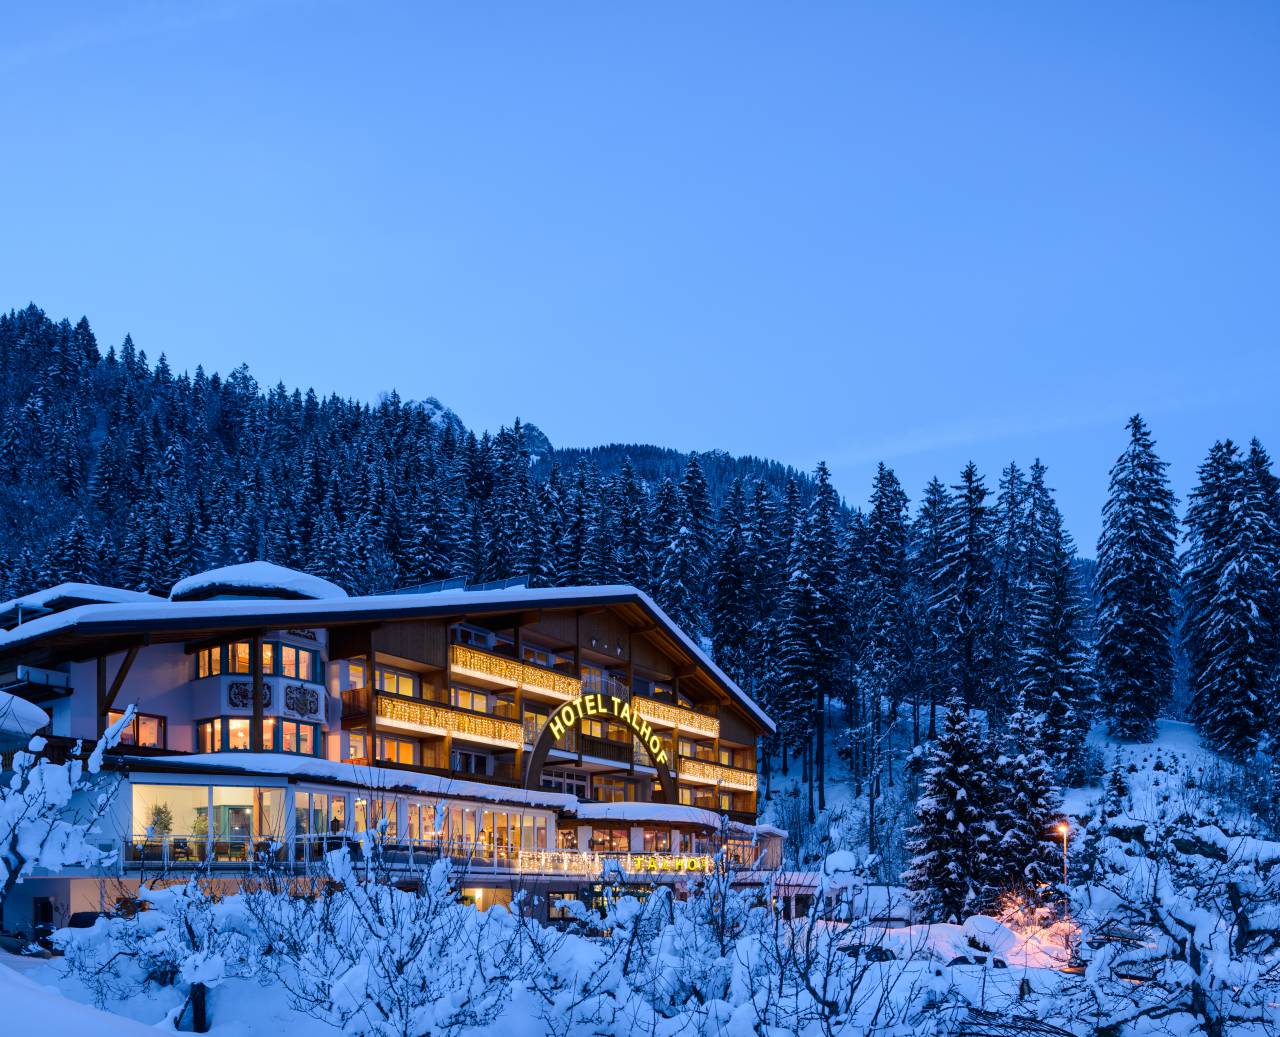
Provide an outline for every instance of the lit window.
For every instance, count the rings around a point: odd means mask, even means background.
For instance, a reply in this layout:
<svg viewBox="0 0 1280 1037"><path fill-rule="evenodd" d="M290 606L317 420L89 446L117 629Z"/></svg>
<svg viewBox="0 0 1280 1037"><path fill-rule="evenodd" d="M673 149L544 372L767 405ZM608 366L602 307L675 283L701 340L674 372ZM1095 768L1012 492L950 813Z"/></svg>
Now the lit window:
<svg viewBox="0 0 1280 1037"><path fill-rule="evenodd" d="M453 687L451 691L451 704L456 708L482 713L488 713L488 697L486 693L467 688Z"/></svg>
<svg viewBox="0 0 1280 1037"><path fill-rule="evenodd" d="M608 828L593 827L590 843L590 849L595 852L616 853L625 853L630 851L630 832L628 828L620 827L616 828L612 827Z"/></svg>
<svg viewBox="0 0 1280 1037"><path fill-rule="evenodd" d="M200 722L197 726L199 751L203 753L218 752L222 751L222 723L220 719Z"/></svg>
<svg viewBox="0 0 1280 1037"><path fill-rule="evenodd" d="M651 829L646 828L643 833L644 843L644 851L649 852L669 852L671 848L671 832L667 830Z"/></svg>
<svg viewBox="0 0 1280 1037"><path fill-rule="evenodd" d="M250 674L250 642L236 642L228 647L229 663L227 671L238 674Z"/></svg>
<svg viewBox="0 0 1280 1037"><path fill-rule="evenodd" d="M263 674L274 674L275 646L274 642L263 642L261 645L262 667Z"/></svg>
<svg viewBox="0 0 1280 1037"><path fill-rule="evenodd" d="M227 741L229 750L249 750L251 745L250 734L251 721L247 719L232 718L227 721L228 730Z"/></svg>
<svg viewBox="0 0 1280 1037"><path fill-rule="evenodd" d="M121 731L120 743L124 745L152 748L165 748L165 718L147 714L135 714L134 720ZM113 724L119 721L124 715L123 711L111 710L108 714L108 723Z"/></svg>

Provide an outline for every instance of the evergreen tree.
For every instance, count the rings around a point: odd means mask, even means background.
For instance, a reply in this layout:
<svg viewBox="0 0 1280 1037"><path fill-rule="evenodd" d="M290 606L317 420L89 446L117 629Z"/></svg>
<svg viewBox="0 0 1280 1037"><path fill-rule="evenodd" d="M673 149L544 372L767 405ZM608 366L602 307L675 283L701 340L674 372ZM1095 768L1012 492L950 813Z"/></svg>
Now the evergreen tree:
<svg viewBox="0 0 1280 1037"><path fill-rule="evenodd" d="M709 617L713 650L717 662L732 677L742 683L748 670L747 658L751 648L751 625L753 610L751 596L752 561L748 551L745 517L746 503L741 479L735 481L721 512L718 538L720 546L712 576L712 596Z"/></svg>
<svg viewBox="0 0 1280 1037"><path fill-rule="evenodd" d="M1000 835L998 847L1000 886L1022 900L1043 898L1046 888L1059 881L1061 857L1055 838L1055 826L1062 822L1060 792L1052 776L1052 767L1041 739L1041 724L1031 713L1020 707L1010 716L1006 734L1006 748L996 776L1000 786L1000 806L996 822Z"/></svg>
<svg viewBox="0 0 1280 1037"><path fill-rule="evenodd" d="M1031 581L1025 600L1025 631L1019 660L1018 681L1020 693L1029 710L1040 717L1039 735L1056 774L1064 781L1075 784L1082 780L1082 755L1095 688L1092 661L1083 638L1083 604L1078 588L1073 544L1062 524L1062 517L1043 483L1043 465L1033 469L1032 490L1038 528L1032 551L1034 557L1028 567Z"/></svg>
<svg viewBox="0 0 1280 1037"><path fill-rule="evenodd" d="M960 483L954 486L945 520L941 565L934 579L935 594L931 603L932 619L938 624L950 684L970 707L997 708L1002 705L994 700L992 683L994 594L992 514L986 502L988 490L972 461L963 470Z"/></svg>
<svg viewBox="0 0 1280 1037"><path fill-rule="evenodd" d="M931 740L937 735L936 706L946 700L950 678L945 641L935 617L933 606L944 590L941 581L947 547L947 528L951 505L948 489L935 477L926 486L918 513L910 529L908 598L912 628L911 639L916 650L910 679L928 705L927 737ZM919 743L918 729L913 742Z"/></svg>
<svg viewBox="0 0 1280 1037"><path fill-rule="evenodd" d="M1252 753L1270 724L1275 695L1275 653L1268 611L1279 570L1275 553L1276 533L1265 486L1251 467L1241 463L1233 443L1217 443L1201 471L1201 482L1193 495L1188 518L1192 546L1187 557L1188 616L1184 625L1190 649L1194 715L1210 747L1240 761Z"/></svg>
<svg viewBox="0 0 1280 1037"><path fill-rule="evenodd" d="M1175 556L1176 531L1175 502L1165 474L1166 464L1157 457L1146 423L1136 414L1127 424L1131 442L1112 468L1098 549L1097 587L1100 600L1097 649L1100 695L1113 735L1142 742L1153 738L1156 715L1172 693L1173 665L1170 641L1174 617L1173 595L1177 580Z"/></svg>
<svg viewBox="0 0 1280 1037"><path fill-rule="evenodd" d="M912 858L902 878L917 908L934 921L959 921L990 906L997 891L993 883L1000 869L999 836L994 820L994 787L989 747L972 721L962 700L957 698L950 701L937 741L931 749L916 808L917 824L910 830L907 848Z"/></svg>

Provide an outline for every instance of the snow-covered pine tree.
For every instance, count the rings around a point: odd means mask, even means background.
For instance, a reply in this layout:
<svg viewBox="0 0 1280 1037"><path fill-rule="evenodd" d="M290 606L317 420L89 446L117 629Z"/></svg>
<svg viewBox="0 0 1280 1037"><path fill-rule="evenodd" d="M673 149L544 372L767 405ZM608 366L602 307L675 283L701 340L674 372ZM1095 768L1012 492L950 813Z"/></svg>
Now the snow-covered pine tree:
<svg viewBox="0 0 1280 1037"><path fill-rule="evenodd" d="M736 479L721 510L718 535L719 549L712 572L712 593L708 619L714 654L719 665L739 683L745 680L750 643L752 608L750 599L752 562L748 552L744 525L746 505L742 479Z"/></svg>
<svg viewBox="0 0 1280 1037"><path fill-rule="evenodd" d="M1175 500L1164 471L1168 465L1156 456L1153 440L1143 419L1136 414L1127 424L1131 441L1112 469L1098 548L1097 588L1100 600L1097 653L1100 698L1114 736L1146 742L1154 736L1156 717L1172 692L1173 664L1170 640L1175 614L1173 596L1177 581Z"/></svg>
<svg viewBox="0 0 1280 1037"><path fill-rule="evenodd" d="M949 703L938 737L931 748L916 808L917 821L909 833L907 849L912 858L902 878L916 906L933 921L958 921L990 906L996 892L992 879L999 873L998 834L995 824L993 797L997 794L989 745L975 725L963 701L954 697Z"/></svg>
<svg viewBox="0 0 1280 1037"><path fill-rule="evenodd" d="M1010 462L1001 473L998 496L992 519L993 538L991 661L992 700L997 716L1010 709L1017 700L1018 657L1022 646L1029 586L1027 580L1027 557L1029 550L1030 492L1025 475L1016 462Z"/></svg>
<svg viewBox="0 0 1280 1037"><path fill-rule="evenodd" d="M1051 764L1042 741L1040 721L1021 704L1008 719L1004 753L998 764L995 777L1000 789L998 809L995 822L999 833L998 860L999 887L1024 902L1044 899L1048 887L1060 881L1061 853L1055 834L1055 826L1062 821L1060 791L1053 778Z"/></svg>
<svg viewBox="0 0 1280 1037"><path fill-rule="evenodd" d="M950 510L950 499L947 487L934 477L925 487L920 506L910 532L908 595L912 622L912 643L917 649L913 680L927 706L927 736L931 741L937 734L937 706L944 701L948 693L949 671L944 643L938 625L934 620L933 605L941 589L940 581L946 549L947 516Z"/></svg>
<svg viewBox="0 0 1280 1037"><path fill-rule="evenodd" d="M994 601L992 514L986 502L988 489L972 461L962 471L960 482L954 486L945 519L943 553L938 573L934 577L935 594L931 602L931 617L938 626L950 684L970 707L993 707L991 678Z"/></svg>
<svg viewBox="0 0 1280 1037"><path fill-rule="evenodd" d="M818 659L820 647L816 632L818 601L807 569L808 555L805 543L806 523L798 521L787 563L790 574L780 603L773 657L774 713L784 747L784 763L788 750L800 749L805 755L806 771L813 725L812 708L814 690L821 678L821 668ZM813 786L809 783L809 820L814 819Z"/></svg>
<svg viewBox="0 0 1280 1037"><path fill-rule="evenodd" d="M1028 709L1040 718L1039 736L1059 780L1072 785L1083 780L1082 757L1095 688L1092 660L1084 639L1082 598L1078 587L1073 542L1063 527L1061 515L1044 482L1044 469L1037 461L1031 481L1032 512L1036 515L1036 533L1030 549L1033 557L1028 566L1031 582L1024 600L1024 632L1018 672L1019 692Z"/></svg>
<svg viewBox="0 0 1280 1037"><path fill-rule="evenodd" d="M1200 690L1212 647L1209 631L1212 620L1211 608L1227 556L1225 549L1232 521L1232 507L1244 476L1244 469L1235 444L1228 440L1215 442L1198 470L1199 482L1189 497L1185 522L1187 546L1182 558L1182 588L1183 610L1181 629L1182 646L1186 657L1193 719L1205 699Z"/></svg>
<svg viewBox="0 0 1280 1037"><path fill-rule="evenodd" d="M1196 585L1194 680L1194 714L1208 744L1219 753L1240 761L1250 756L1271 724L1275 699L1275 655L1266 611L1278 574L1274 549L1276 533L1263 486L1248 467L1235 462L1235 447L1227 443L1215 467L1221 485L1213 491L1202 482L1192 513L1191 527L1197 561L1189 575ZM1213 501L1224 496L1226 508L1220 512ZM1206 571L1212 575L1212 586L1205 586ZM1199 596L1208 592L1207 602Z"/></svg>
<svg viewBox="0 0 1280 1037"><path fill-rule="evenodd" d="M836 661L844 656L847 626L840 558L839 498L830 481L830 474L825 462L820 462L815 472L815 490L805 523L805 567L814 596L813 632L816 640L810 705L814 721L812 757L814 761L813 780L816 786L818 809L826 810L825 770L827 696L835 694Z"/></svg>
<svg viewBox="0 0 1280 1037"><path fill-rule="evenodd" d="M649 555L649 532L646 525L649 507L644 488L637 479L631 457L625 456L617 478L617 505L616 554L618 574L623 581L646 590L652 585L651 561Z"/></svg>

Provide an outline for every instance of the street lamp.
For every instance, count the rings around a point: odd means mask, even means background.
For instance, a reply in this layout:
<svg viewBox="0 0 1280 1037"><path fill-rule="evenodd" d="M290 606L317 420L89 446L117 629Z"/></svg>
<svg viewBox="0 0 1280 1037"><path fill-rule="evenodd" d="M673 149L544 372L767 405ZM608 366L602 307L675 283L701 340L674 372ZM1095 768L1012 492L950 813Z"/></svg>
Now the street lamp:
<svg viewBox="0 0 1280 1037"><path fill-rule="evenodd" d="M1059 823L1056 830L1062 835L1063 871L1063 880L1064 892L1068 882L1068 848L1069 826L1065 823Z"/></svg>

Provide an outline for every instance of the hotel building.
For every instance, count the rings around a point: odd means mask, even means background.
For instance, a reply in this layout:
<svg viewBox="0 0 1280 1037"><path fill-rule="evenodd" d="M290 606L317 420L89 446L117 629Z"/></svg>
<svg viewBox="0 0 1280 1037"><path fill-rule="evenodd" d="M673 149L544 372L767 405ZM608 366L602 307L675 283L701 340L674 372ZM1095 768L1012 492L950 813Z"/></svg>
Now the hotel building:
<svg viewBox="0 0 1280 1037"><path fill-rule="evenodd" d="M445 855L455 864L459 886L481 907L507 902L516 887L536 893L539 914L557 916L567 898L594 899L604 884L684 889L721 849L748 883L779 867L784 833L757 822L757 755L760 738L775 730L771 719L643 592L628 586L555 588L434 586L356 598L324 580L256 561L181 580L167 597L69 583L0 605L0 689L45 710L50 754L71 752L77 739L90 743L131 704L137 711L106 767L119 786L93 841L115 854L111 867L35 875L19 885L6 908L5 926L63 922L71 912L111 908L112 890L134 890L140 880L197 872L233 880L262 865L294 873L318 869L323 853L343 844L362 855L375 837L385 866L408 877L425 862Z"/></svg>

